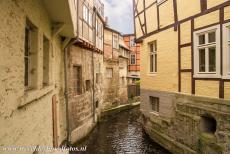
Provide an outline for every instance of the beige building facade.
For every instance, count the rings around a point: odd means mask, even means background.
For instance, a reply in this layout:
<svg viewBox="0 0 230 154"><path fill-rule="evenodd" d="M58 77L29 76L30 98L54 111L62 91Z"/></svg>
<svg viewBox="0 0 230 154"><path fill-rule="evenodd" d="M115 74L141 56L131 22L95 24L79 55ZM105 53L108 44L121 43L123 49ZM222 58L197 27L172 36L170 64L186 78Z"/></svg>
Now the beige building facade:
<svg viewBox="0 0 230 154"><path fill-rule="evenodd" d="M68 40L76 36L76 14L75 1L69 0L70 1L60 0L56 1L30 0L9 0L0 2L0 17L1 21L0 30L0 41L1 39L0 54L1 59L0 66L0 124L0 147L15 146L29 146L27 145L57 147L61 145L67 138L66 105L64 97L64 74L63 51L67 44ZM34 153L29 151L23 153ZM59 10L65 10L61 13Z"/></svg>
<svg viewBox="0 0 230 154"><path fill-rule="evenodd" d="M134 0L134 13L136 41L141 43L141 80L141 108L143 115L143 124L147 133L154 139L167 149L174 153L196 153L200 151L204 153L229 153L229 119L229 91L230 93L229 84L229 57L230 53L229 46L229 19L230 2L226 0L215 0L211 1L207 0L202 1L198 0L192 2L177 0L150 0L148 1Z"/></svg>

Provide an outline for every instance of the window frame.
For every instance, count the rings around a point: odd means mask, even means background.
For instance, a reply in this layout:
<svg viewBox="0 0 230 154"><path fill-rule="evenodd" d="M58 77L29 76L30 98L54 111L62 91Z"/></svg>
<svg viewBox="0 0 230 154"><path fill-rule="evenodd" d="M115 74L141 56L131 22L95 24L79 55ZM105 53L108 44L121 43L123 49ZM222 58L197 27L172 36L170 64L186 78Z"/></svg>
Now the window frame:
<svg viewBox="0 0 230 154"><path fill-rule="evenodd" d="M113 48L115 49L119 49L119 35L115 33L113 33ZM115 38L116 38L116 39L115 40ZM115 42L116 42L116 43L115 44Z"/></svg>
<svg viewBox="0 0 230 154"><path fill-rule="evenodd" d="M215 25L217 26L212 26L207 28L196 31L193 34L194 43L193 45L194 63L194 73L193 77L196 78L221 78L220 71L220 32L220 25ZM216 47L216 62L216 72L210 72L208 71L209 65L209 48L211 48L212 47ZM203 72L200 72L199 58L200 60L199 51L201 49L205 49L205 70L207 71ZM207 42L208 40L208 34L215 31L215 37L216 41L211 43ZM205 35L205 43L201 45L199 45L199 36L201 35Z"/></svg>
<svg viewBox="0 0 230 154"><path fill-rule="evenodd" d="M25 52L24 50L24 70L25 68L24 73L24 85L25 89L28 89L30 85L30 80L29 82L30 76L29 78L30 62L30 58L31 60L29 48L30 48L30 28L26 23L25 30L25 35L24 48Z"/></svg>
<svg viewBox="0 0 230 154"><path fill-rule="evenodd" d="M130 47L135 47L136 45L134 37L133 39L130 39Z"/></svg>
<svg viewBox="0 0 230 154"><path fill-rule="evenodd" d="M89 9L88 14L88 23L91 28L92 28L93 24L93 14Z"/></svg>
<svg viewBox="0 0 230 154"><path fill-rule="evenodd" d="M148 44L149 51L148 55L149 54L148 56L149 62L148 74L153 75L157 74L158 69L157 68L157 53L158 55L157 46L157 41L153 41ZM154 57L152 65L153 71L151 71L151 56L152 56ZM151 45L154 45L155 46L155 50L151 51Z"/></svg>
<svg viewBox="0 0 230 154"><path fill-rule="evenodd" d="M230 79L230 21L229 23L223 24L223 77L221 78L226 79Z"/></svg>
<svg viewBox="0 0 230 154"><path fill-rule="evenodd" d="M149 96L149 100L151 107L151 111L155 113L159 114L160 110L160 98L159 97Z"/></svg>
<svg viewBox="0 0 230 154"><path fill-rule="evenodd" d="M106 78L108 79L112 79L113 77L113 68L106 68ZM111 71L111 76L109 76L110 74L108 74L108 70L112 70Z"/></svg>
<svg viewBox="0 0 230 154"><path fill-rule="evenodd" d="M33 24L30 19L26 17L25 27L24 49L25 50L24 53L24 91L27 92L31 90L37 89L38 83L39 85L38 81L37 76L38 78L38 52L39 52L37 47L39 47L38 40L39 40L38 27ZM26 59L28 60L27 67L27 72L26 69ZM27 46L27 56L25 56L26 48ZM27 41L26 38L26 32L27 34Z"/></svg>
<svg viewBox="0 0 230 154"><path fill-rule="evenodd" d="M130 54L130 65L136 65L136 54ZM134 56L134 63L132 63L132 56Z"/></svg>
<svg viewBox="0 0 230 154"><path fill-rule="evenodd" d="M87 6L85 5L87 4L83 4L83 20L87 23L88 23L89 15L89 10Z"/></svg>
<svg viewBox="0 0 230 154"><path fill-rule="evenodd" d="M43 87L49 86L50 82L50 73L48 72L52 71L50 69L50 61L51 63L50 58L51 58L50 55L50 47L51 49L50 45L50 41L48 37L44 35L43 34ZM48 48L47 46L47 51L45 51L44 46L44 41L47 41ZM47 54L45 55L49 57L46 57L46 59L45 58L44 52L48 52L49 53L45 53ZM46 71L44 70L45 64L48 71ZM44 59L45 60L47 60L45 63ZM45 74L46 72L46 76L44 76Z"/></svg>

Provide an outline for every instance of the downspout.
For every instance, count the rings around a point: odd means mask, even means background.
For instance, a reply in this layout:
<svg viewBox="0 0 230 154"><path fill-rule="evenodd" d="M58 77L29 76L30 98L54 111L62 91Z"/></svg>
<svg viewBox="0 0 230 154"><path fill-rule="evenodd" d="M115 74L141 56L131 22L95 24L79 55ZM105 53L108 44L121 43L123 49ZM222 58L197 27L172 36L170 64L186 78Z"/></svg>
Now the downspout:
<svg viewBox="0 0 230 154"><path fill-rule="evenodd" d="M68 91L68 85L67 72L68 74L67 69L68 69L67 62L67 58L68 46L64 48L64 70L65 86L65 92L64 92L66 103L66 119L67 135L67 146L71 145L70 144L70 134L69 119L69 106Z"/></svg>
<svg viewBox="0 0 230 154"><path fill-rule="evenodd" d="M67 140L67 146L70 146L71 145L71 141L70 139L71 137L69 115L69 100L68 93L69 95L68 90L68 66L67 62L68 58L68 50L71 45L75 42L78 41L79 33L79 27L78 23L79 15L79 11L78 7L79 5L79 1L77 1L77 7L75 4L75 8L77 11L77 35L76 39L74 39L70 40L68 44L65 46L64 47L64 70L65 86L65 92L64 92L66 103L66 118Z"/></svg>
<svg viewBox="0 0 230 154"><path fill-rule="evenodd" d="M95 102L95 84L94 69L94 49L92 52L92 70L93 78L92 87L93 99L92 97L93 101L92 101L93 103L93 122L96 123L96 113L95 109L96 111ZM94 46L96 50L96 27L95 29L96 25L96 9L94 6L94 12L93 10L94 16L94 21L95 19L94 24Z"/></svg>

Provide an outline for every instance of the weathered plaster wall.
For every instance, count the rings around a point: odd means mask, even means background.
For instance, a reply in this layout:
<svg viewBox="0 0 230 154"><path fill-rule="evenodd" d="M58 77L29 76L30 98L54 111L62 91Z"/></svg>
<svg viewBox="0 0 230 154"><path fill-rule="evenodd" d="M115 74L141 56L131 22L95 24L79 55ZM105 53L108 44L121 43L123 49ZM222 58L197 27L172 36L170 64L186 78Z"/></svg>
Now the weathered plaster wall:
<svg viewBox="0 0 230 154"><path fill-rule="evenodd" d="M0 146L17 145L25 146L32 145L38 145L53 146L52 105L52 96L57 95L58 117L57 121L58 125L59 144L66 138L65 117L64 119L65 112L64 108L65 104L63 97L63 67L61 47L61 41L57 38L51 38L51 21L41 0L8 0L6 1L0 1L0 18L1 22L0 27L0 62L1 60L0 69L0 130ZM37 79L37 88L29 91L24 91L24 44L26 17L36 26L38 27L38 66L36 70L38 74ZM42 42L43 34L45 34L51 43L50 67L52 71L50 73L51 78L50 85L46 87L42 88Z"/></svg>

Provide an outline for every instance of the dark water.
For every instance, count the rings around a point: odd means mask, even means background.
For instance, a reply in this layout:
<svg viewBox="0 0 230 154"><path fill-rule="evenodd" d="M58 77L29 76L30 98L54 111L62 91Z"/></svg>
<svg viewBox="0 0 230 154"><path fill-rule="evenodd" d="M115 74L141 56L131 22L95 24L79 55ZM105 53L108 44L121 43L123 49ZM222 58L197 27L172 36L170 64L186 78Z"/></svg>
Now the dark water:
<svg viewBox="0 0 230 154"><path fill-rule="evenodd" d="M94 154L168 154L170 153L154 142L147 136L143 130L140 121L140 117L139 119L140 113L139 108L135 108L127 111L124 111L116 115L111 116L107 118L94 129L87 139L77 146L78 147L82 145L87 145L87 152L83 153Z"/></svg>

